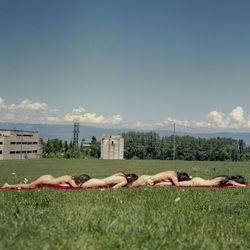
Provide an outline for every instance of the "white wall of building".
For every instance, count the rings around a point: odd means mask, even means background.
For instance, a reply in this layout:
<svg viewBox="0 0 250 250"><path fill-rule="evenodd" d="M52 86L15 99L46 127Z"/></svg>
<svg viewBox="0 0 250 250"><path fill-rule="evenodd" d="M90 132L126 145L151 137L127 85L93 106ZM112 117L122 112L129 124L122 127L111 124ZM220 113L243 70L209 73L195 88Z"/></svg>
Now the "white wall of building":
<svg viewBox="0 0 250 250"><path fill-rule="evenodd" d="M101 146L101 158L104 159L124 159L124 139L121 135L113 134L104 134L102 135Z"/></svg>
<svg viewBox="0 0 250 250"><path fill-rule="evenodd" d="M7 130L0 130L0 160L19 159L25 159L40 158L42 155L42 140L43 139L39 138L38 132L30 131Z"/></svg>

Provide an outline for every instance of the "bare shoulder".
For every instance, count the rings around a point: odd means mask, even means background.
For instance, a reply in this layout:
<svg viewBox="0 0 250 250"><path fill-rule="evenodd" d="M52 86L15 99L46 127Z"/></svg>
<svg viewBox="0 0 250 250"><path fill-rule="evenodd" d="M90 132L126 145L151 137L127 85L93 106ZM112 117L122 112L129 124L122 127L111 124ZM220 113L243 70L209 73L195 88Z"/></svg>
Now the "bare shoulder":
<svg viewBox="0 0 250 250"><path fill-rule="evenodd" d="M166 171L164 171L159 173L159 174L170 175L177 175L177 172L170 170Z"/></svg>
<svg viewBox="0 0 250 250"><path fill-rule="evenodd" d="M113 175L111 176L120 176L125 177L125 173L123 172L120 172L116 173Z"/></svg>
<svg viewBox="0 0 250 250"><path fill-rule="evenodd" d="M151 177L151 175L141 175L141 177L140 175L138 179L146 179Z"/></svg>
<svg viewBox="0 0 250 250"><path fill-rule="evenodd" d="M166 171L165 173L170 176L177 176L177 172L172 170L168 170L170 171Z"/></svg>
<svg viewBox="0 0 250 250"><path fill-rule="evenodd" d="M70 175L63 175L65 176L61 176L57 178L56 179L68 182L69 181L73 180L74 178Z"/></svg>
<svg viewBox="0 0 250 250"><path fill-rule="evenodd" d="M170 178L178 176L176 175L178 174L174 171L163 171L165 172L161 172L159 173L154 175L155 178L159 177L160 178Z"/></svg>

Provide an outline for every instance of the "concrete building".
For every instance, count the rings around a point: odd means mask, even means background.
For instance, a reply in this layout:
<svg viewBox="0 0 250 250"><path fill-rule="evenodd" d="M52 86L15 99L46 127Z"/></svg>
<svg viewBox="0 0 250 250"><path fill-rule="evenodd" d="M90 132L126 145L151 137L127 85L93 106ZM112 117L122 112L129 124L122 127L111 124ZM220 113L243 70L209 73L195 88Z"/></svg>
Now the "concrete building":
<svg viewBox="0 0 250 250"><path fill-rule="evenodd" d="M42 155L42 138L40 138L37 131L28 131L12 130L8 130L0 129L0 160L21 159L25 159L40 158Z"/></svg>
<svg viewBox="0 0 250 250"><path fill-rule="evenodd" d="M91 145L91 141L87 140L88 141L84 140L86 141L82 141L81 147L84 151L85 150L89 149Z"/></svg>
<svg viewBox="0 0 250 250"><path fill-rule="evenodd" d="M104 159L123 159L124 157L124 138L122 138L122 136L118 134L102 134L101 147L101 158Z"/></svg>

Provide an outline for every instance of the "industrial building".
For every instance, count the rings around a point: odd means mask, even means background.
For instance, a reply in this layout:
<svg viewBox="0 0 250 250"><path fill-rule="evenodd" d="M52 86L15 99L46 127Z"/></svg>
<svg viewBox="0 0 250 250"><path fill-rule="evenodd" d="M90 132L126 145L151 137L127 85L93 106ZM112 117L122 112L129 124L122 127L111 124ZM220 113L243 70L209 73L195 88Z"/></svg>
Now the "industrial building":
<svg viewBox="0 0 250 250"><path fill-rule="evenodd" d="M0 160L21 159L27 159L40 158L42 155L42 138L40 138L37 131L28 131L14 130L10 130L0 129Z"/></svg>
<svg viewBox="0 0 250 250"><path fill-rule="evenodd" d="M123 159L124 157L124 138L122 138L122 135L116 134L102 134L101 147L101 158L104 159Z"/></svg>

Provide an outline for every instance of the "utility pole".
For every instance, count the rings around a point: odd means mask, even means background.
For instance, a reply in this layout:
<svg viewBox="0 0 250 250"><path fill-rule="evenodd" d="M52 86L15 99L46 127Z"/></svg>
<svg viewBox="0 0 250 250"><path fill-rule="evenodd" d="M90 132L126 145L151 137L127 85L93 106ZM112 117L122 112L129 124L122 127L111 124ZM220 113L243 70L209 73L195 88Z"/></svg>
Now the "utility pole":
<svg viewBox="0 0 250 250"><path fill-rule="evenodd" d="M21 151L20 154L20 163L22 167L22 153L23 147L22 149L23 139L23 132L21 129L21 137L20 150Z"/></svg>
<svg viewBox="0 0 250 250"><path fill-rule="evenodd" d="M175 148L175 123L173 123L174 132L173 133L173 159L175 162L175 153L176 149Z"/></svg>
<svg viewBox="0 0 250 250"><path fill-rule="evenodd" d="M73 144L78 151L78 145L79 131L79 123L75 122L74 124L73 139Z"/></svg>

